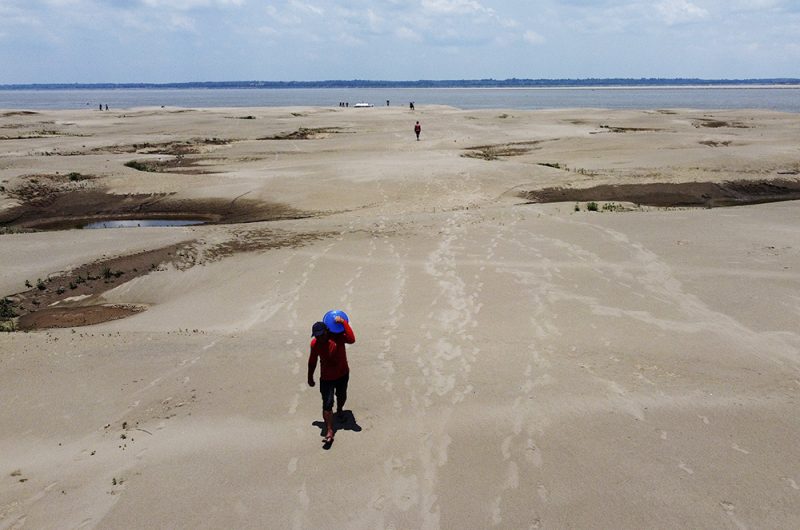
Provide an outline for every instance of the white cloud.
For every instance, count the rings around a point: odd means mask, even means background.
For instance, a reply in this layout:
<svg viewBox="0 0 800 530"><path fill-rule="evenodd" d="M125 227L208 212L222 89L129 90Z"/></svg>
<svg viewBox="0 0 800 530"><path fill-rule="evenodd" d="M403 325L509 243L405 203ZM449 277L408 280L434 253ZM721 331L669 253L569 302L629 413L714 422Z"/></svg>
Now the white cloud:
<svg viewBox="0 0 800 530"><path fill-rule="evenodd" d="M317 6L308 3L302 2L295 0L290 0L290 6L300 11L308 12L317 15L324 15L324 10Z"/></svg>
<svg viewBox="0 0 800 530"><path fill-rule="evenodd" d="M529 30L524 33L522 38L526 42L530 44L540 44L545 42L545 38L543 36L532 30Z"/></svg>
<svg viewBox="0 0 800 530"><path fill-rule="evenodd" d="M142 0L145 6L167 8L179 10L190 10L199 8L216 7L239 6L243 5L244 0Z"/></svg>
<svg viewBox="0 0 800 530"><path fill-rule="evenodd" d="M171 30L188 31L192 32L196 31L195 24L194 20L188 16L173 14L169 19L169 26Z"/></svg>
<svg viewBox="0 0 800 530"><path fill-rule="evenodd" d="M278 31L274 28L269 26L262 26L257 28L257 31L261 34L272 37L278 35Z"/></svg>
<svg viewBox="0 0 800 530"><path fill-rule="evenodd" d="M727 0L726 4L735 10L754 11L779 7L785 2L782 0Z"/></svg>
<svg viewBox="0 0 800 530"><path fill-rule="evenodd" d="M499 21L502 27L509 28L515 28L519 26L519 24L516 20L510 19L500 19Z"/></svg>
<svg viewBox="0 0 800 530"><path fill-rule="evenodd" d="M479 12L494 13L491 9L483 7L480 3L474 0L422 0L421 4L424 10L436 13L447 14L470 14Z"/></svg>
<svg viewBox="0 0 800 530"><path fill-rule="evenodd" d="M57 7L68 6L74 6L82 4L82 0L46 0L46 4Z"/></svg>
<svg viewBox="0 0 800 530"><path fill-rule="evenodd" d="M690 22L706 18L710 14L707 10L692 3L686 0L665 0L655 5L656 9L664 21L669 25L680 23Z"/></svg>
<svg viewBox="0 0 800 530"><path fill-rule="evenodd" d="M360 46L365 44L365 41L350 33L345 32L341 32L336 36L336 40L340 43L349 46Z"/></svg>
<svg viewBox="0 0 800 530"><path fill-rule="evenodd" d="M122 39L126 37L135 39L140 38L142 34L147 34L149 38L157 37L174 38L171 34L182 33L189 33L200 34L204 23L204 18L188 11L146 10L122 10L115 15L115 28L120 27L126 30L114 35L115 39Z"/></svg>
<svg viewBox="0 0 800 530"><path fill-rule="evenodd" d="M269 17L282 26L297 26L302 24L302 19L298 16L292 13L288 13L284 11L280 11L273 6L266 6L266 12Z"/></svg>
<svg viewBox="0 0 800 530"><path fill-rule="evenodd" d="M372 9L367 10L367 19L370 30L374 32L379 32L383 24L383 18Z"/></svg>
<svg viewBox="0 0 800 530"><path fill-rule="evenodd" d="M401 27L395 30L394 35L399 38L399 39L418 43L424 41L421 35L412 29L407 27Z"/></svg>
<svg viewBox="0 0 800 530"><path fill-rule="evenodd" d="M23 13L8 14L0 13L0 27L6 27L18 30L22 27L28 26L29 27L40 27L44 26L43 22L37 17L33 15L27 15Z"/></svg>

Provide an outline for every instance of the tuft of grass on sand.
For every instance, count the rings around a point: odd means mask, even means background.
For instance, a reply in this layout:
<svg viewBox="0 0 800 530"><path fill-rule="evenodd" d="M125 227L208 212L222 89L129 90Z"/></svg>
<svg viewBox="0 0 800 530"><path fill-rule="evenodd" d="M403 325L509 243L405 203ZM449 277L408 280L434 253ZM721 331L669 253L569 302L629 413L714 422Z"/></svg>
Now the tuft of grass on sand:
<svg viewBox="0 0 800 530"><path fill-rule="evenodd" d="M260 140L301 140L316 139L328 134L342 133L341 128L335 127L309 128L301 127L295 131L284 133L280 133L275 135L257 138Z"/></svg>
<svg viewBox="0 0 800 530"><path fill-rule="evenodd" d="M0 319L10 319L17 316L13 303L10 299L3 297L5 298L0 299Z"/></svg>
<svg viewBox="0 0 800 530"><path fill-rule="evenodd" d="M124 166L137 170L137 171L152 172L157 171L150 165L136 160L132 160L125 163Z"/></svg>
<svg viewBox="0 0 800 530"><path fill-rule="evenodd" d="M0 332L12 332L17 330L16 320L14 320L17 315L13 302L9 299L4 297L5 298L0 299Z"/></svg>
<svg viewBox="0 0 800 530"><path fill-rule="evenodd" d="M475 158L489 161L494 160L498 160L504 157L522 156L529 153L534 150L541 141L529 141L515 142L503 144L485 145L467 147L465 152L460 156L467 158Z"/></svg>

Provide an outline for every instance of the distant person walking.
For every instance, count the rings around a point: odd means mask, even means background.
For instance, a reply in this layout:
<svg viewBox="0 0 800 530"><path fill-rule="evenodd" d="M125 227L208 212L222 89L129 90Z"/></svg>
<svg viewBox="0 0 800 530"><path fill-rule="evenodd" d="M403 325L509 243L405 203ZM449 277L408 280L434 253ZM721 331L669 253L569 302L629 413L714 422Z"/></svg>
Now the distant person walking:
<svg viewBox="0 0 800 530"><path fill-rule="evenodd" d="M419 141L419 139L421 131L421 126L418 120L416 123L414 127L414 131L416 136L416 140Z"/></svg>
<svg viewBox="0 0 800 530"><path fill-rule="evenodd" d="M324 322L316 322L312 327L312 335L308 365L308 386L315 386L314 375L318 358L320 363L320 391L322 399L322 408L326 431L323 441L326 445L332 443L334 438L333 415L334 393L336 398L337 410L337 416L341 419L343 412L343 407L347 397L347 390L349 379L349 370L345 344L353 344L355 340L355 335L346 318L336 315L330 324L337 332L332 332Z"/></svg>

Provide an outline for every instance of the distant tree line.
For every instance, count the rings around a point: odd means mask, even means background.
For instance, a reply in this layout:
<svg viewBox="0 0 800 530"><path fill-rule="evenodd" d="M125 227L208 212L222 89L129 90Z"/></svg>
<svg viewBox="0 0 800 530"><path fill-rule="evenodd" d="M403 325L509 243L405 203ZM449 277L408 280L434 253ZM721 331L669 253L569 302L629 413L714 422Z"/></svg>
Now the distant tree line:
<svg viewBox="0 0 800 530"><path fill-rule="evenodd" d="M712 86L733 85L737 86L760 85L800 85L800 78L722 79L678 78L593 78L571 79L531 79L513 78L500 80L491 79L434 80L399 81L379 80L358 80L290 81L232 81L165 83L55 83L33 84L10 84L0 85L0 90L27 90L110 89L145 89L149 88L168 89L279 89L302 88L506 88L529 87L626 87L649 86Z"/></svg>

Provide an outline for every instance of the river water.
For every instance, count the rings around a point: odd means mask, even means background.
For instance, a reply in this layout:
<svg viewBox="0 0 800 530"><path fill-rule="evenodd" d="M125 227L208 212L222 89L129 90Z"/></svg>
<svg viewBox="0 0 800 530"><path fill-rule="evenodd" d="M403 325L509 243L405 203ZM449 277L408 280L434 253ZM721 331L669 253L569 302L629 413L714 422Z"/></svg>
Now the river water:
<svg viewBox="0 0 800 530"><path fill-rule="evenodd" d="M385 107L387 99L392 106L425 105L445 105L463 109L549 109L572 108L646 109L688 108L710 110L733 109L764 109L800 113L800 86L774 86L695 87L509 88L322 88L306 89L302 88L280 89L265 88L179 89L148 88L136 89L0 90L0 109L96 109L100 105L108 105L110 110L148 106L161 106L191 108L208 107L257 107L312 106L335 107L341 102L352 104L363 102Z"/></svg>

